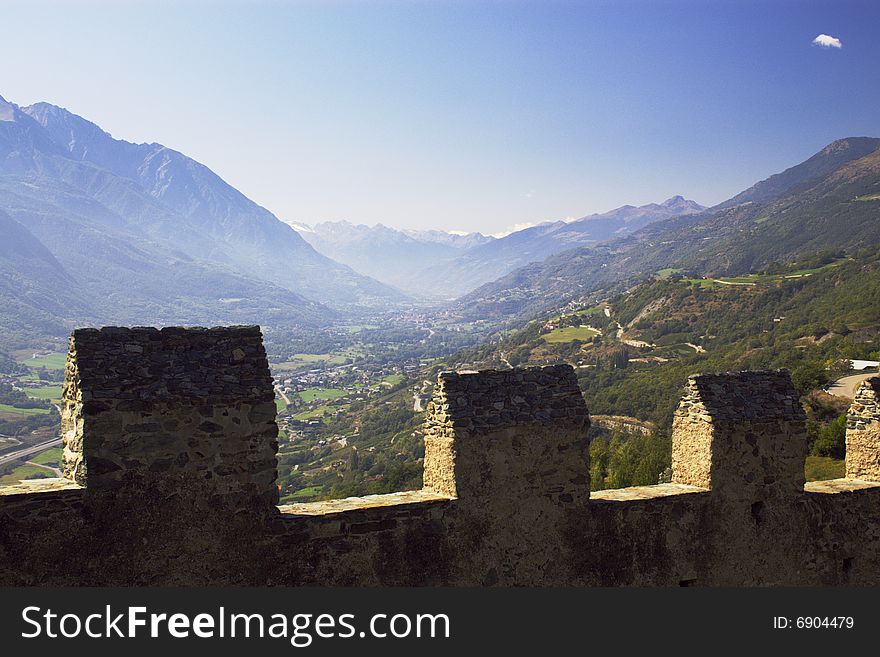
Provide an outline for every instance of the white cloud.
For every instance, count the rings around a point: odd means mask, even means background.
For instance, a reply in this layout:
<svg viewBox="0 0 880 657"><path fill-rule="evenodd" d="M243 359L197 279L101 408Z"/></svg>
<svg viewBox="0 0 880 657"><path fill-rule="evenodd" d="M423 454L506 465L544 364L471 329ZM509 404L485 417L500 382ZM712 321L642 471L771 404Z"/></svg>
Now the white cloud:
<svg viewBox="0 0 880 657"><path fill-rule="evenodd" d="M820 34L812 41L813 45L817 45L824 48L835 48L839 49L842 48L842 43L839 38L824 34Z"/></svg>

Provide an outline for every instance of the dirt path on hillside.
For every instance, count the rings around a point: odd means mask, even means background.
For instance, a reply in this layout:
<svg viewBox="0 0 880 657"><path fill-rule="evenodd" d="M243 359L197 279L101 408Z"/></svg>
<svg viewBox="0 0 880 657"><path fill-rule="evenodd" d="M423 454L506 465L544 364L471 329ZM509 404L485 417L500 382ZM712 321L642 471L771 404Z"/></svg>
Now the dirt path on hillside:
<svg viewBox="0 0 880 657"><path fill-rule="evenodd" d="M837 396L852 399L858 386L864 381L873 377L878 376L877 372L852 375L841 378L826 388L827 393Z"/></svg>

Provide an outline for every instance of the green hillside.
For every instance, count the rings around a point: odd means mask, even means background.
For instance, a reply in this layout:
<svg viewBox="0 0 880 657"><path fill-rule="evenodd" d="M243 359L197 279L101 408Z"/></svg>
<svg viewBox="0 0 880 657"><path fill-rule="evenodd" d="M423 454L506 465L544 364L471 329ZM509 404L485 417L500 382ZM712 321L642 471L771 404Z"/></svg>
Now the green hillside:
<svg viewBox="0 0 880 657"><path fill-rule="evenodd" d="M462 353L455 366L474 368L534 365L564 361L574 365L591 414L627 416L657 425L654 440L626 440L620 434L593 446L595 456L610 469L603 479L609 485L653 483L668 466L668 430L686 378L694 373L773 368L789 369L809 416L808 429L816 457L842 458L844 426L838 421L848 402L821 392L822 386L845 373L850 358L880 359L880 251L864 250L851 254L825 252L744 275L736 279L715 279L715 285L702 285L707 281L665 272L586 310L551 313L550 320L537 319L501 342ZM548 335L560 335L559 325L590 325L597 332L591 336L572 334L569 341L546 340ZM835 464L811 459L812 477L840 471ZM616 450L633 452L628 459L608 456Z"/></svg>
<svg viewBox="0 0 880 657"><path fill-rule="evenodd" d="M572 301L587 301L616 293L658 272L678 272L694 277L735 277L776 267L827 250L852 250L880 243L880 206L871 200L880 190L880 140L857 138L838 140L806 162L754 186L742 194L702 214L684 216L654 223L628 237L564 252L522 268L461 298L457 310L465 317L485 317L501 323L522 321Z"/></svg>

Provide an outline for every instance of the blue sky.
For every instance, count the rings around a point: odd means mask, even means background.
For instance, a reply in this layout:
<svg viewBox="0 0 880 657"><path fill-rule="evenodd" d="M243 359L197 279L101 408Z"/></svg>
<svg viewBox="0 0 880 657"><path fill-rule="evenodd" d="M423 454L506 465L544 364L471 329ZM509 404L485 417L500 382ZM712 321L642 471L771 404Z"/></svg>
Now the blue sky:
<svg viewBox="0 0 880 657"><path fill-rule="evenodd" d="M837 137L880 134L880 89L875 76L880 56L880 3L820 2L360 2L58 2L2 4L0 95L23 106L44 99L91 119L120 139L163 143L202 161L250 197L286 220L309 223L340 219L400 227L498 231L517 225L604 211L626 203L641 204L680 194L714 205L763 177L801 161ZM810 43L820 33L840 38L843 48L823 48Z"/></svg>

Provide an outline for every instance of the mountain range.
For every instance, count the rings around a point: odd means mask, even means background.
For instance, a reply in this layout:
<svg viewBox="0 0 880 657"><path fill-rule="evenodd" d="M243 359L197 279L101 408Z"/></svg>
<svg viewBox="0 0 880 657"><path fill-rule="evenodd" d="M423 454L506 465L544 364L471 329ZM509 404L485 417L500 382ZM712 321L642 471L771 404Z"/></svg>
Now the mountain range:
<svg viewBox="0 0 880 657"><path fill-rule="evenodd" d="M22 108L0 98L0 205L4 230L27 249L15 252L15 267L7 246L2 272L4 302L51 313L63 325L83 321L103 323L141 322L186 323L270 320L309 324L328 321L338 309L357 304L388 304L404 299L398 291L317 253L297 232L229 185L203 164L160 144L135 144L116 139L92 123L64 109L43 102ZM54 304L24 291L51 290Z"/></svg>
<svg viewBox="0 0 880 657"><path fill-rule="evenodd" d="M349 266L356 271L391 285L411 295L418 297L429 297L436 296L429 272L459 256L462 252L495 240L480 233L458 234L437 230L429 231L399 230L379 224L371 227L346 221L319 222L312 227L301 224L293 224L301 236L319 252Z"/></svg>
<svg viewBox="0 0 880 657"><path fill-rule="evenodd" d="M380 224L370 227L342 221L319 223L312 227L301 224L293 224L304 238L320 252L362 273L394 286L416 297L450 299L459 296L531 262L539 262L554 254L583 245L594 244L629 234L653 222L700 212L706 209L694 201L675 196L665 201L639 206L626 205L605 213L586 216L575 220L547 222L496 238L478 233L458 234L441 231L409 231L393 229Z"/></svg>
<svg viewBox="0 0 880 657"><path fill-rule="evenodd" d="M526 318L563 302L621 289L663 269L678 269L696 276L735 276L826 249L853 249L880 243L880 138L857 137L837 140L806 161L754 185L729 200L702 212L678 216L650 224L626 236L595 245L568 250L518 269L460 298L457 309L466 317Z"/></svg>
<svg viewBox="0 0 880 657"><path fill-rule="evenodd" d="M162 144L136 144L116 139L96 125L64 109L43 102L22 108L0 98L0 331L5 337L62 336L75 324L176 324L261 323L269 326L316 327L369 310L394 308L418 298L456 301L446 305L465 319L519 321L572 300L617 292L662 270L677 270L693 276L735 276L827 249L849 250L880 243L880 138L856 137L835 141L802 163L770 177L709 209L680 196L642 206L626 206L575 220L548 222L500 237L439 231L396 230L380 224L372 227L342 221L290 226L239 192L204 165Z"/></svg>
<svg viewBox="0 0 880 657"><path fill-rule="evenodd" d="M540 262L553 255L582 246L596 244L627 235L647 225L673 217L686 216L703 211L703 207L694 201L675 196L659 204L655 203L639 206L626 205L602 214L594 214L571 221L555 221L527 228L470 249L432 274L443 295L449 298L457 297L530 263Z"/></svg>

